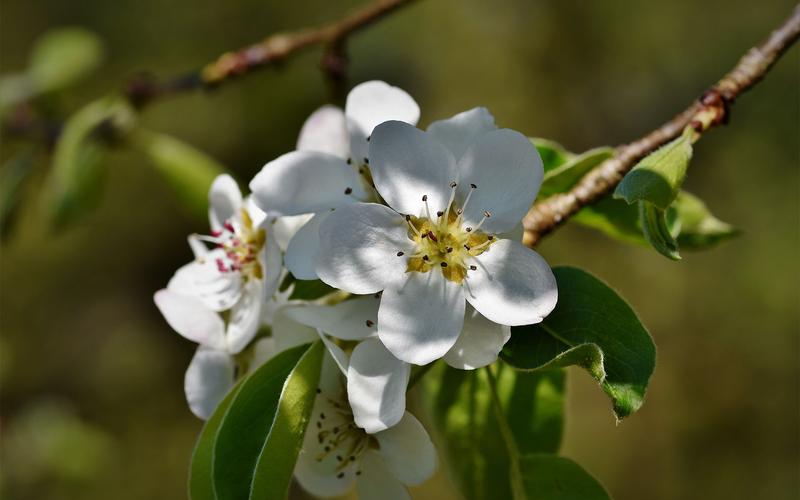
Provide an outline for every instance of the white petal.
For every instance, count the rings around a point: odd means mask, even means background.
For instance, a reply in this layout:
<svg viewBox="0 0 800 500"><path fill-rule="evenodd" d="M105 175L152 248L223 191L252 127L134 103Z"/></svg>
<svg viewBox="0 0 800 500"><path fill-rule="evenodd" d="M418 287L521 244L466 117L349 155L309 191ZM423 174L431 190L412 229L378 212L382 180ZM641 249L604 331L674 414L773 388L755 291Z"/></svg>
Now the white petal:
<svg viewBox="0 0 800 500"><path fill-rule="evenodd" d="M427 131L431 134L451 151L456 160L460 159L469 146L479 137L485 133L497 129L494 118L485 107L477 107L470 110L457 114L450 118L434 122L428 126Z"/></svg>
<svg viewBox="0 0 800 500"><path fill-rule="evenodd" d="M321 212L316 214L303 226L299 229L289 243L286 251L285 262L286 266L295 278L302 280L311 280L318 279L316 271L316 267L319 250L319 228L328 216L329 212Z"/></svg>
<svg viewBox="0 0 800 500"><path fill-rule="evenodd" d="M247 196L244 201L244 206L247 211L254 226L257 227L266 226L267 214L256 205L255 201L252 196Z"/></svg>
<svg viewBox="0 0 800 500"><path fill-rule="evenodd" d="M236 354L246 347L255 336L260 326L261 314L261 309L263 302L263 284L262 280L251 279L246 284L241 298L230 311L226 335L229 352Z"/></svg>
<svg viewBox="0 0 800 500"><path fill-rule="evenodd" d="M273 298L278 289L283 272L283 257L271 227L265 227L266 239L265 244L259 259L262 266L263 273L262 300L266 302Z"/></svg>
<svg viewBox="0 0 800 500"><path fill-rule="evenodd" d="M421 198L427 194L428 205L432 214L446 208L451 192L450 183L458 180L455 160L450 152L431 135L403 122L392 121L381 124L374 130L370 143L370 170L377 190L391 207L403 214L418 215L424 213L424 203Z"/></svg>
<svg viewBox="0 0 800 500"><path fill-rule="evenodd" d="M154 294L154 301L170 326L182 336L199 344L223 350L225 346L224 329L224 322L218 314L208 308L199 299L189 296L180 294L163 288Z"/></svg>
<svg viewBox="0 0 800 500"><path fill-rule="evenodd" d="M435 471L437 463L436 450L427 432L419 421L410 412L406 412L398 424L375 435L380 447L378 452L393 475L403 483L410 486L419 485L431 477Z"/></svg>
<svg viewBox="0 0 800 500"><path fill-rule="evenodd" d="M364 453L361 459L361 469L362 473L358 478L356 482L358 495L359 500L410 500L411 498L405 487L392 473L385 463L381 455L377 451L369 450Z"/></svg>
<svg viewBox="0 0 800 500"><path fill-rule="evenodd" d="M280 217L276 219L273 225L273 233L279 246L282 251L286 251L287 248L290 241L301 227L307 223L313 216L313 214L300 214L302 215Z"/></svg>
<svg viewBox="0 0 800 500"><path fill-rule="evenodd" d="M349 155L349 137L344 113L340 108L330 105L324 105L311 114L302 127L298 140L296 149L302 151L317 151L327 153L346 159Z"/></svg>
<svg viewBox="0 0 800 500"><path fill-rule="evenodd" d="M509 326L497 324L487 319L471 307L468 307L462 332L455 344L443 358L447 364L457 369L470 370L489 365L497 359L499 353L511 335Z"/></svg>
<svg viewBox="0 0 800 500"><path fill-rule="evenodd" d="M275 340L275 347L277 353L303 344L317 340L318 335L315 329L301 324L295 321L288 316L286 307L282 307L276 311L273 319L272 330L272 335Z"/></svg>
<svg viewBox="0 0 800 500"><path fill-rule="evenodd" d="M368 144L367 139L377 125L390 120L396 120L416 125L420 115L419 107L412 97L401 89L389 85L381 81L369 81L358 85L351 90L347 97L345 112L350 138L350 148L353 159L358 163L363 163L363 159L368 157Z"/></svg>
<svg viewBox="0 0 800 500"><path fill-rule="evenodd" d="M201 346L196 352L185 374L184 386L187 402L192 412L201 419L209 418L219 403L225 396L234 383L234 362L232 357L226 352Z"/></svg>
<svg viewBox="0 0 800 500"><path fill-rule="evenodd" d="M193 296L200 300L210 309L217 311L223 311L232 307L240 299L242 282L240 273L232 272L220 272L217 267L216 259L228 260L222 249L216 249L209 252L204 256L178 269L166 288L179 294Z"/></svg>
<svg viewBox="0 0 800 500"><path fill-rule="evenodd" d="M332 306L312 304L290 307L286 308L286 315L298 322L321 330L327 334L343 340L361 340L375 335L378 313L379 299L371 295L348 300Z"/></svg>
<svg viewBox="0 0 800 500"><path fill-rule="evenodd" d="M485 133L476 140L464 154L457 165L460 177L459 193L462 200L470 189L470 183L477 186L464 213L464 220L469 224L477 224L483 217L484 210L491 212L491 218L484 223L483 228L486 232L497 233L510 230L521 221L532 205L543 179L543 164L538 152L529 139L517 132L505 129Z"/></svg>
<svg viewBox="0 0 800 500"><path fill-rule="evenodd" d="M209 219L212 230L218 230L222 227L223 223L234 216L238 216L238 212L242 205L242 195L236 182L229 174L222 174L215 178L210 188L209 195Z"/></svg>
<svg viewBox="0 0 800 500"><path fill-rule="evenodd" d="M413 251L414 245L407 235L407 225L404 218L386 206L374 204L353 204L340 207L329 215L319 232L320 240L320 254L317 261L317 275L326 283L336 288L357 294L370 294L383 290L388 284L398 281L405 272L408 256ZM403 252L403 256L397 256L398 252Z"/></svg>
<svg viewBox="0 0 800 500"><path fill-rule="evenodd" d="M325 211L366 197L361 181L353 168L340 158L326 153L303 151L295 151L283 155L265 165L249 184L257 205L268 214L276 216L294 215ZM348 188L353 191L349 195L344 193Z"/></svg>
<svg viewBox="0 0 800 500"><path fill-rule="evenodd" d="M424 365L442 357L452 348L461 332L464 319L465 307L464 293L460 285L446 279L438 269L423 273L409 272L405 283L388 288L383 293L378 315L378 335L388 350L401 360L419 365Z"/></svg>
<svg viewBox="0 0 800 500"><path fill-rule="evenodd" d="M386 429L399 422L405 411L406 392L410 371L410 366L394 357L378 339L367 339L357 345L351 355L347 378L347 392L356 425L362 428L368 433L375 433Z"/></svg>
<svg viewBox="0 0 800 500"><path fill-rule="evenodd" d="M466 296L471 305L492 322L513 326L538 323L553 310L557 301L557 288L555 278L549 265L539 254L517 242L508 240L500 240L490 246L488 250L475 258L478 270L469 272L466 284Z"/></svg>

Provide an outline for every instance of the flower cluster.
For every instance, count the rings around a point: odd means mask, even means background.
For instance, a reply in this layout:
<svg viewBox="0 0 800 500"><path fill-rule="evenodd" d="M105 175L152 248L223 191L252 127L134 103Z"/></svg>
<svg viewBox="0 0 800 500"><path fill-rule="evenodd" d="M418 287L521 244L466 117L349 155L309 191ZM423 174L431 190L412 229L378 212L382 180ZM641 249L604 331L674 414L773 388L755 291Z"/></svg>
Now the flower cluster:
<svg viewBox="0 0 800 500"><path fill-rule="evenodd" d="M154 300L173 330L200 345L185 375L186 396L193 413L207 419L235 380L286 348L320 338L328 349L313 413L295 472L298 482L311 493L325 497L344 493L355 484L362 499L392 493L407 498L405 486L423 483L435 469L436 453L423 427L406 409L405 395L412 365L425 365L440 359L455 368L468 370L492 364L510 336L510 327L540 322L555 306L558 289L547 262L520 243L521 220L532 204L543 179L542 161L532 143L518 132L498 128L488 110L479 107L431 124L425 131L418 129L419 107L405 91L375 80L353 88L343 110L326 105L311 115L301 130L296 150L267 163L249 184L252 195L245 200L231 177L220 176L209 192L211 235L188 238L196 260L179 269L166 288L156 293ZM278 291L288 272L297 280L320 280L340 291L313 301L289 300L292 290Z"/></svg>

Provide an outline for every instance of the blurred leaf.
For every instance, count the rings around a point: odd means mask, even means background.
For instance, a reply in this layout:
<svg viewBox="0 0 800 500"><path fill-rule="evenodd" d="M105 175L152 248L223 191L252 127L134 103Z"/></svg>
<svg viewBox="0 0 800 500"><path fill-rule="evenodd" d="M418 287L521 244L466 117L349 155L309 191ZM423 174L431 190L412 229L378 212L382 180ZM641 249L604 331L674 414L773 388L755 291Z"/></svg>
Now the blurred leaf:
<svg viewBox="0 0 800 500"><path fill-rule="evenodd" d="M567 458L546 454L520 456L520 467L523 478L523 483L527 500L610 500L611 498L602 485L579 465Z"/></svg>
<svg viewBox="0 0 800 500"><path fill-rule="evenodd" d="M686 127L682 135L642 159L634 167L623 179L615 190L614 197L624 199L627 203L632 204L637 201L646 201L665 211L675 199L682 184L692 155L692 143L693 131L691 127Z"/></svg>
<svg viewBox="0 0 800 500"><path fill-rule="evenodd" d="M36 93L35 89L30 77L27 73L18 73L1 76L0 80L0 117L4 117L11 106L24 101Z"/></svg>
<svg viewBox="0 0 800 500"><path fill-rule="evenodd" d="M229 409L231 403L242 387L241 379L219 404L214 412L204 425L196 443L192 456L189 474L188 487L189 495L192 500L215 500L213 485L213 455L214 445L218 435L220 426Z"/></svg>
<svg viewBox="0 0 800 500"><path fill-rule="evenodd" d="M104 49L102 40L95 34L83 28L72 27L58 29L47 32L38 39L32 50L29 61L28 74L31 82L38 91L47 91L59 89L77 82L85 77L99 66L103 59Z"/></svg>
<svg viewBox="0 0 800 500"><path fill-rule="evenodd" d="M7 235L12 223L12 218L18 206L19 202L21 189L24 183L29 177L33 167L35 154L33 150L26 149L9 158L0 169L0 235L3 239Z"/></svg>
<svg viewBox="0 0 800 500"><path fill-rule="evenodd" d="M584 207L573 217L574 221L581 224L601 231L612 238L628 243L646 245L639 221L637 206L628 204L622 200L617 200L610 196L607 196L595 204Z"/></svg>
<svg viewBox="0 0 800 500"><path fill-rule="evenodd" d="M619 420L636 411L643 402L648 382L655 366L655 346L649 334L628 304L606 284L584 271L570 267L558 267L553 269L557 280L559 297L556 309L539 324L512 328L512 337L501 353L502 359L516 369L535 371L573 364L583 367L600 382L603 389L612 399L615 414Z"/></svg>
<svg viewBox="0 0 800 500"><path fill-rule="evenodd" d="M546 171L542 185L540 189L540 197L546 197L558 193L566 191L574 185L589 171L607 159L613 157L614 153L614 149L609 147L600 147L585 152L579 155L572 157L560 165L556 167Z"/></svg>
<svg viewBox="0 0 800 500"><path fill-rule="evenodd" d="M292 274L288 273L280 285L280 291L285 292L290 286L294 286L290 295L289 300L315 300L338 290L319 280L296 280Z"/></svg>
<svg viewBox="0 0 800 500"><path fill-rule="evenodd" d="M568 151L562 146L556 142L547 139L539 138L530 138L531 142L534 144L542 159L545 173L546 173L564 164L572 158L574 154Z"/></svg>
<svg viewBox="0 0 800 500"><path fill-rule="evenodd" d="M63 129L54 151L52 168L49 174L46 194L42 197L46 213L55 227L62 227L74 222L97 202L101 193L101 186L105 171L104 162L112 135L121 133L129 128L135 114L125 100L114 97L106 97L90 103L70 117Z"/></svg>
<svg viewBox="0 0 800 500"><path fill-rule="evenodd" d="M322 343L318 341L282 352L263 365L245 379L222 419L213 451L213 481L215 497L221 500L232 499L261 498L280 499L286 496L316 393L324 350Z"/></svg>
<svg viewBox="0 0 800 500"><path fill-rule="evenodd" d="M469 500L511 498L511 487L508 474L510 459L499 430L491 399L489 384L484 370L467 371L454 369L443 363L438 363L420 381L423 407L436 430L434 436L440 438L438 448L463 496ZM499 398L518 447L522 453L556 452L560 446L563 430L565 375L562 370L533 373L520 372L498 365L497 382Z"/></svg>
<svg viewBox="0 0 800 500"><path fill-rule="evenodd" d="M677 218L680 224L680 230L678 234L677 241L681 248L690 249L705 249L738 235L739 231L734 227L716 218L708 209L704 202L697 197L685 191L681 191L673 205L676 211Z"/></svg>
<svg viewBox="0 0 800 500"><path fill-rule="evenodd" d="M643 229L643 234L648 243L659 253L672 260L680 260L678 245L670 231L667 221L667 211L660 209L653 204L648 202L641 201L638 203L640 223Z"/></svg>
<svg viewBox="0 0 800 500"><path fill-rule="evenodd" d="M212 157L188 144L168 135L143 130L139 130L132 138L131 144L150 158L157 170L172 188L185 209L192 215L202 220L206 220L208 216L208 192L213 181L218 175L226 173L226 169Z"/></svg>

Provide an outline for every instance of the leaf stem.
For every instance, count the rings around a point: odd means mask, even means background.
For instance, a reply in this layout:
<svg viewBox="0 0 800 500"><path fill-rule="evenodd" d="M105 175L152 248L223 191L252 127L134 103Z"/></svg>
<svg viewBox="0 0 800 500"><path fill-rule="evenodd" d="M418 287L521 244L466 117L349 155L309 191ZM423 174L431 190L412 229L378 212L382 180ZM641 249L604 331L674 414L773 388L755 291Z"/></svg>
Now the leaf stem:
<svg viewBox="0 0 800 500"><path fill-rule="evenodd" d="M497 389L497 382L491 366L486 366L485 371L490 388L490 392L497 422L505 445L509 456L510 464L510 476L512 493L514 500L527 500L524 488L519 460L520 454L515 442L513 434L504 413Z"/></svg>

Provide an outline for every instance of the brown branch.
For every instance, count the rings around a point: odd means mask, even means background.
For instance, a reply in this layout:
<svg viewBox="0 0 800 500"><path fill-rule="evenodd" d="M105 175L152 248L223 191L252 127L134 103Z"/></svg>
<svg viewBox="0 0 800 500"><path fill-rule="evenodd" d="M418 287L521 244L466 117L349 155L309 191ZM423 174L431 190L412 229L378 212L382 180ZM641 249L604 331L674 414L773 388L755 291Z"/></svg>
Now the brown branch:
<svg viewBox="0 0 800 500"><path fill-rule="evenodd" d="M663 125L640 139L617 148L615 156L604 162L589 172L567 192L555 195L536 203L524 220L525 232L524 243L531 247L582 208L598 201L612 192L625 175L640 159L681 134L687 125L693 126L699 135L711 128L727 121L729 114L729 107L739 95L760 81L776 61L800 36L800 4L789 18L760 45L749 50L734 68L685 110Z"/></svg>
<svg viewBox="0 0 800 500"><path fill-rule="evenodd" d="M131 81L126 90L126 96L135 106L140 107L158 98L177 93L207 87L214 87L231 80L234 77L248 73L256 69L276 64L305 49L315 46L324 46L321 66L332 82L342 81L346 63L344 45L349 36L415 0L377 0L362 7L339 20L316 27L285 33L274 34L260 42L233 52L227 52L198 71L160 84L147 75L141 75Z"/></svg>

